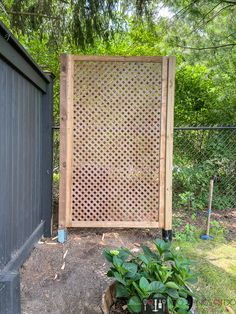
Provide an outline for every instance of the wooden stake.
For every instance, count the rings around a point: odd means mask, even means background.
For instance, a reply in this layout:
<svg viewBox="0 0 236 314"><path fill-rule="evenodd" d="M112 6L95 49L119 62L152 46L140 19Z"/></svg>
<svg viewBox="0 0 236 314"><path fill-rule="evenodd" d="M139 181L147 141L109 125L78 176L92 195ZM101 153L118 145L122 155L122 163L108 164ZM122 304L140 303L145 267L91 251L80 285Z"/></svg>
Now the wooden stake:
<svg viewBox="0 0 236 314"><path fill-rule="evenodd" d="M208 212L207 227L206 235L208 235L209 237L210 225L211 217L212 203L213 193L214 179L211 179L210 182L209 193L208 208Z"/></svg>

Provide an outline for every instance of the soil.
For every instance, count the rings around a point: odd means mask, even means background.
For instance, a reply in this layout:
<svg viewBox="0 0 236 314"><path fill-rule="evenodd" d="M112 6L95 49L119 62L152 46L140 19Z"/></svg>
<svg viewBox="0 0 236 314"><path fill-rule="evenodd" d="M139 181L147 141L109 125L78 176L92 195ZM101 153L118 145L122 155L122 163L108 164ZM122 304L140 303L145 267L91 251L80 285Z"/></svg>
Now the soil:
<svg viewBox="0 0 236 314"><path fill-rule="evenodd" d="M134 252L140 251L139 244L146 241L160 237L159 231L128 229L116 230L118 229L81 229L79 230L69 230L69 240L64 244L60 244L55 241L48 239L44 242L37 244L30 257L23 266L21 270L21 285L22 307L22 314L40 314L44 313L63 314L93 314L102 313L100 305L103 292L111 281L105 276L109 266L102 255L102 252L105 247L109 247L113 248L123 246L127 247Z"/></svg>
<svg viewBox="0 0 236 314"><path fill-rule="evenodd" d="M22 307L22 314L41 314L45 313L60 314L98 314L102 313L100 305L103 292L111 281L105 276L109 266L102 256L102 252L105 247L109 247L113 248L123 246L127 247L137 253L140 249L140 243L146 242L161 236L160 231L148 229L77 229L73 229L69 231L69 240L64 244L59 244L56 239L47 239L38 243L28 259L21 269L21 285ZM217 220L228 229L227 237L229 241L236 238L236 210L213 213L212 219ZM178 227L180 230L188 222L202 228L205 224L206 217L201 212L193 222L191 218L191 213L182 211L178 211L177 218L184 219L184 224ZM122 313L116 307L112 313L115 314Z"/></svg>
<svg viewBox="0 0 236 314"><path fill-rule="evenodd" d="M110 314L129 314L128 309L127 311L126 306L127 308L126 303L128 301L124 300L117 300L117 302L113 305L111 309Z"/></svg>

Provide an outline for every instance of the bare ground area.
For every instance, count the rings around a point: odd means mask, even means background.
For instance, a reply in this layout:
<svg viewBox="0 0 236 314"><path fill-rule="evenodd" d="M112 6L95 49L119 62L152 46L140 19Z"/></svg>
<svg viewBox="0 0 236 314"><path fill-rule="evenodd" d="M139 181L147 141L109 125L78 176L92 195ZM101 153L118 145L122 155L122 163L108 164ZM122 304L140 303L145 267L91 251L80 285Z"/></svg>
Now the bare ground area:
<svg viewBox="0 0 236 314"><path fill-rule="evenodd" d="M151 240L161 235L157 230L117 229L80 229L80 230L70 230L69 240L63 245L49 239L42 243L37 244L30 257L21 269L22 314L40 314L44 313L63 314L94 314L101 313L100 307L102 294L109 282L105 275L108 267L101 253L105 247L114 247L125 246L135 251L139 250L139 243ZM236 238L236 211L226 211L213 214L213 219L218 221L228 229L227 238L229 241ZM183 219L185 224L189 222L199 227L203 227L205 219L205 215L201 214L197 215L196 221L191 221L191 214L178 211L177 217Z"/></svg>
<svg viewBox="0 0 236 314"><path fill-rule="evenodd" d="M49 239L45 243L37 244L30 257L21 269L22 311L23 314L39 314L43 313L64 314L94 314L101 313L100 307L102 294L109 282L105 275L108 267L101 253L105 247L116 247L125 246L135 251L139 248L137 244L160 236L157 231L139 230L108 230L86 229L88 230L72 231L70 233L69 240L63 245ZM62 256L66 254L65 259Z"/></svg>

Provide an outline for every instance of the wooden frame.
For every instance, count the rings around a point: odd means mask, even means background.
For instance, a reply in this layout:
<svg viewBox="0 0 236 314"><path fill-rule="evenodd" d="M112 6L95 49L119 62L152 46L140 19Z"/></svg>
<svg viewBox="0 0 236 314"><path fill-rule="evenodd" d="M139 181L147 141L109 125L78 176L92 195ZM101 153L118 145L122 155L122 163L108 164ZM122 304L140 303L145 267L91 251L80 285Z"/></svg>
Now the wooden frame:
<svg viewBox="0 0 236 314"><path fill-rule="evenodd" d="M60 81L61 79L60 100L60 170L59 205L59 228L63 228L66 226L71 226L71 202L70 200L71 196L70 189L71 191L71 186L72 148L72 125L73 103L73 57L70 55L61 55L61 74Z"/></svg>
<svg viewBox="0 0 236 314"><path fill-rule="evenodd" d="M60 186L59 209L59 228L74 227L107 227L160 228L167 230L171 230L172 226L172 166L173 144L173 125L174 89L175 67L175 57L122 57L100 56L91 56L61 55L61 67L60 116ZM160 158L159 165L160 169L159 188L159 221L145 221L141 222L135 221L76 221L72 222L71 201L72 162L73 146L72 141L73 131L72 127L73 113L73 74L75 61L91 61L106 62L110 61L123 62L127 61L132 62L156 62L162 64L162 96L161 119L160 154Z"/></svg>
<svg viewBox="0 0 236 314"><path fill-rule="evenodd" d="M168 76L167 91L168 89L167 96L167 101L166 132L166 153L165 157L166 161L165 170L165 205L164 214L165 212L164 219L164 230L172 230L172 179L173 157L173 143L174 121L174 103L175 81L175 74L176 60L173 56L168 58Z"/></svg>

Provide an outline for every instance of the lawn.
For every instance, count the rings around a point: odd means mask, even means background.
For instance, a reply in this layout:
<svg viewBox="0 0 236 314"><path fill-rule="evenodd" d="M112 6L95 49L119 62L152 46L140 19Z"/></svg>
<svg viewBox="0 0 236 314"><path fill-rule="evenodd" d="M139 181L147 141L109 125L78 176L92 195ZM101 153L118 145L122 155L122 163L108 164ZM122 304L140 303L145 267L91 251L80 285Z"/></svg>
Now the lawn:
<svg viewBox="0 0 236 314"><path fill-rule="evenodd" d="M211 241L203 241L196 238L196 240L191 242L183 241L174 241L174 246L182 252L186 256L194 261L194 268L198 275L198 283L193 288L196 294L198 313L201 314L208 314L236 313L236 241L228 242L221 237L217 237Z"/></svg>

